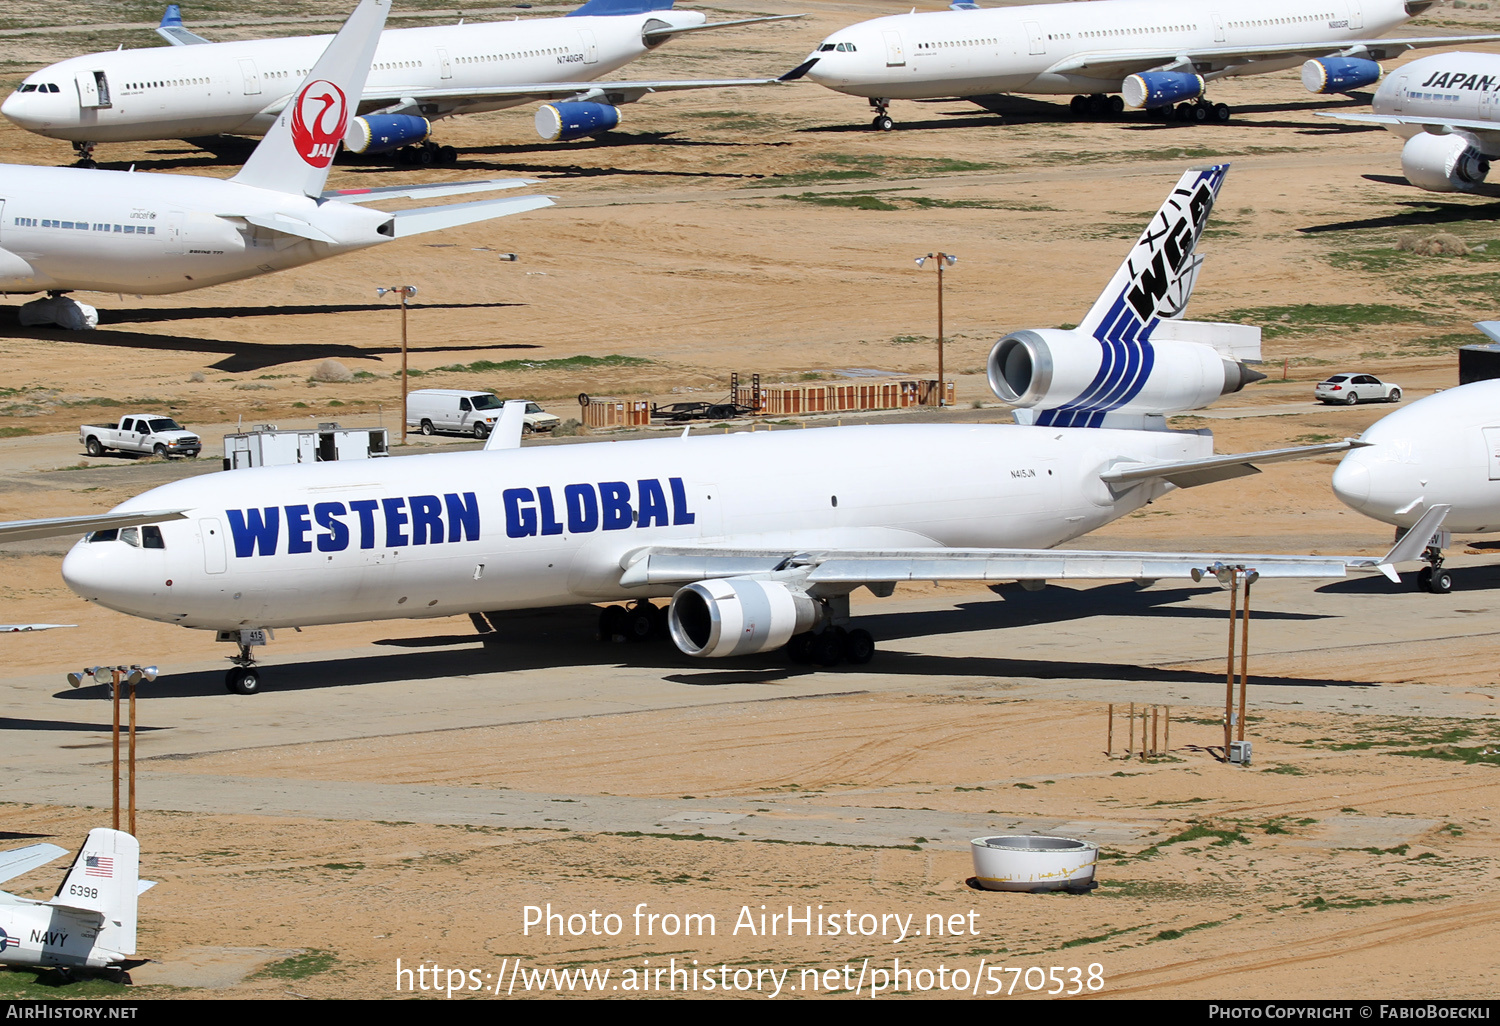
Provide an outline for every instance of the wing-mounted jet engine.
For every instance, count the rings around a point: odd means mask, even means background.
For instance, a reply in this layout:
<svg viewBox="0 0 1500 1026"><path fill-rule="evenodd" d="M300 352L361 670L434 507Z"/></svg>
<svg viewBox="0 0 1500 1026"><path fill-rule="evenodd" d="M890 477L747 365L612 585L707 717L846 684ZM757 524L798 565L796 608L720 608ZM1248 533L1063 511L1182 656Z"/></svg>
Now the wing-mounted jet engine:
<svg viewBox="0 0 1500 1026"><path fill-rule="evenodd" d="M1181 320L1203 260L1195 250L1226 172L1227 164L1187 170L1077 329L1026 329L1006 335L992 349L988 362L988 383L998 397L1014 406L1017 423L1062 427L1162 428L1164 416L1198 409L1265 376L1246 365L1261 360L1259 327Z"/></svg>
<svg viewBox="0 0 1500 1026"><path fill-rule="evenodd" d="M1403 147L1401 159L1403 173L1410 183L1425 190L1440 192L1474 192L1484 181L1490 168L1489 158L1485 156L1474 137L1466 132L1455 130L1443 135L1422 131L1412 136Z"/></svg>

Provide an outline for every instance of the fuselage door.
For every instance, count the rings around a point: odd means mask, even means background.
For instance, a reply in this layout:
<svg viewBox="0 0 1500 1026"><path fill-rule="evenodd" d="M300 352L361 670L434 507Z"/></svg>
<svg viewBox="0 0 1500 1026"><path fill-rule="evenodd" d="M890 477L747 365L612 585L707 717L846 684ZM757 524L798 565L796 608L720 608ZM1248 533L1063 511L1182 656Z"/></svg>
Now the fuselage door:
<svg viewBox="0 0 1500 1026"><path fill-rule="evenodd" d="M1226 38L1223 18L1221 14L1215 13L1212 16L1214 27L1216 42L1225 42Z"/></svg>
<svg viewBox="0 0 1500 1026"><path fill-rule="evenodd" d="M1488 472L1490 480L1500 480L1500 427L1482 428L1488 457Z"/></svg>
<svg viewBox="0 0 1500 1026"><path fill-rule="evenodd" d="M100 106L97 87L93 72L78 72L75 78L79 99L80 109L96 109Z"/></svg>
<svg viewBox="0 0 1500 1026"><path fill-rule="evenodd" d="M440 79L449 81L452 77L452 65L450 57L446 48L438 47L437 54L440 71Z"/></svg>
<svg viewBox="0 0 1500 1026"><path fill-rule="evenodd" d="M1363 29L1363 20L1361 0L1349 0L1349 29L1354 30Z"/></svg>
<svg viewBox="0 0 1500 1026"><path fill-rule="evenodd" d="M1045 40L1038 22L1026 22L1025 26L1029 43L1029 53L1033 55L1045 54Z"/></svg>
<svg viewBox="0 0 1500 1026"><path fill-rule="evenodd" d="M1401 114L1406 103L1408 84L1408 76L1402 75L1398 77L1394 94L1393 109L1393 113Z"/></svg>
<svg viewBox="0 0 1500 1026"><path fill-rule="evenodd" d="M260 76L255 62L249 58L240 58L239 63L242 75L244 95L260 95L261 89Z"/></svg>
<svg viewBox="0 0 1500 1026"><path fill-rule="evenodd" d="M887 67L905 66L906 60L902 38L900 33L896 31L884 31L884 36L887 54Z"/></svg>
<svg viewBox="0 0 1500 1026"><path fill-rule="evenodd" d="M168 212L164 227L166 255L181 255L184 248L184 224L187 216L185 212L180 210L172 210Z"/></svg>
<svg viewBox="0 0 1500 1026"><path fill-rule="evenodd" d="M227 559L223 528L218 518L201 518L199 521L200 535L204 558L204 571L209 574L219 574L225 572Z"/></svg>
<svg viewBox="0 0 1500 1026"><path fill-rule="evenodd" d="M591 30L580 30L579 34L584 55L584 64L593 64L598 62L598 47L595 35Z"/></svg>

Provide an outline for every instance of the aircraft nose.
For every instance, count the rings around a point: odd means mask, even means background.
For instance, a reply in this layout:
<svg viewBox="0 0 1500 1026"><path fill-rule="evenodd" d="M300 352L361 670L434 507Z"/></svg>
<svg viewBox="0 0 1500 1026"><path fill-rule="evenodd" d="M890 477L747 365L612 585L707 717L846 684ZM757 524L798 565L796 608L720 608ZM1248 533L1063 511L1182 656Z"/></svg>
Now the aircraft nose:
<svg viewBox="0 0 1500 1026"><path fill-rule="evenodd" d="M1362 510L1368 501L1370 494L1370 471L1364 460L1358 458L1358 454L1354 453L1345 457L1336 468L1332 477L1332 487L1336 496L1347 505L1357 510Z"/></svg>
<svg viewBox="0 0 1500 1026"><path fill-rule="evenodd" d="M65 556L61 570L64 581L71 590L85 600L129 612L122 604L128 604L129 586L132 576L129 568L121 566L117 550L123 547L120 543L91 543L81 540Z"/></svg>
<svg viewBox="0 0 1500 1026"><path fill-rule="evenodd" d="M0 104L0 113L12 122L23 127L29 126L30 121L25 114L25 105L19 93L13 93Z"/></svg>

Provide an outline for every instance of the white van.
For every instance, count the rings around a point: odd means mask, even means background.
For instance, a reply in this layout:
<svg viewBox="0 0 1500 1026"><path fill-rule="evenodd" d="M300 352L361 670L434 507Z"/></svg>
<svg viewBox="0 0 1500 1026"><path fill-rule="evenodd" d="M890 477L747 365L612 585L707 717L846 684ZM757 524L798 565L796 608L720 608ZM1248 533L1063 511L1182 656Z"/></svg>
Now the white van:
<svg viewBox="0 0 1500 1026"><path fill-rule="evenodd" d="M422 434L449 433L469 434L481 439L486 438L501 415L503 404L493 393L453 389L425 389L407 393L407 426L419 428Z"/></svg>

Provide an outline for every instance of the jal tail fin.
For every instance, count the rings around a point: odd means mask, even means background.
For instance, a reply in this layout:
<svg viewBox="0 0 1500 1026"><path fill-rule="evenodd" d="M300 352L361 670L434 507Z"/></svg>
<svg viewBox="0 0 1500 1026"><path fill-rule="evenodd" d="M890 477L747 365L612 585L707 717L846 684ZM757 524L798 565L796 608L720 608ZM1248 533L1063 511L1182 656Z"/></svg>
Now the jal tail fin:
<svg viewBox="0 0 1500 1026"><path fill-rule="evenodd" d="M350 119L355 115L390 6L390 0L362 0L286 104L280 115L233 181L253 187L317 198L323 191L330 166L342 142Z"/></svg>
<svg viewBox="0 0 1500 1026"><path fill-rule="evenodd" d="M565 15L566 17L579 16L611 16L639 14L660 10L667 10L673 7L674 0L589 0L583 6Z"/></svg>
<svg viewBox="0 0 1500 1026"><path fill-rule="evenodd" d="M1229 166L1225 164L1186 170L1078 328L1081 334L1099 336L1102 332L1114 336L1123 332L1133 337L1146 332L1160 319L1179 317L1185 309L1197 278L1201 259L1195 250Z"/></svg>
<svg viewBox="0 0 1500 1026"><path fill-rule="evenodd" d="M90 831L61 886L48 904L54 907L98 913L103 919L96 945L123 955L134 954L136 947L139 852L139 842L131 834L107 828L96 828Z"/></svg>

